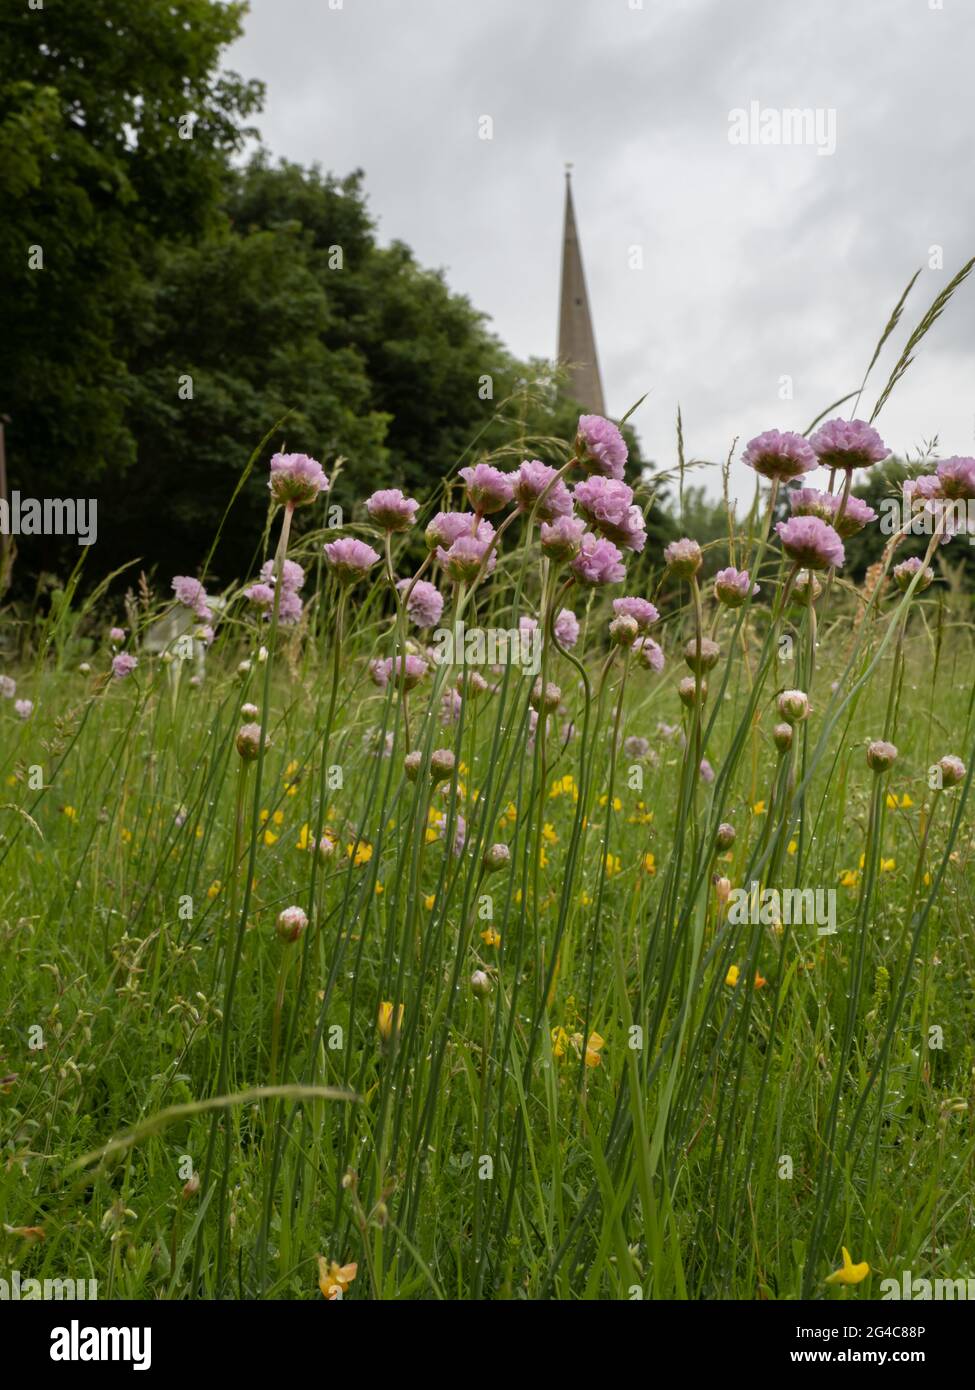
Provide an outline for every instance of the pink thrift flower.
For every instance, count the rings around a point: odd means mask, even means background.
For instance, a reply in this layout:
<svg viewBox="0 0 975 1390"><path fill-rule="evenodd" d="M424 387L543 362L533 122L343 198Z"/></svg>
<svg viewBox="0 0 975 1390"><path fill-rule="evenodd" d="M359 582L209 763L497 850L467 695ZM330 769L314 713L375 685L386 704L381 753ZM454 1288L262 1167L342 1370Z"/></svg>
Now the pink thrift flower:
<svg viewBox="0 0 975 1390"><path fill-rule="evenodd" d="M633 643L632 652L640 664L656 673L662 671L665 663L664 654L658 643L648 636L641 636Z"/></svg>
<svg viewBox="0 0 975 1390"><path fill-rule="evenodd" d="M652 603L640 597L626 596L613 600L613 610L616 616L625 616L633 618L636 622L641 632L647 632L659 619L659 612Z"/></svg>
<svg viewBox="0 0 975 1390"><path fill-rule="evenodd" d="M285 558L282 569L281 581L283 591L295 593L301 590L305 581L305 573L300 564ZM260 571L260 578L263 584L273 586L275 563L273 559L265 562Z"/></svg>
<svg viewBox="0 0 975 1390"><path fill-rule="evenodd" d="M17 699L14 704L14 709L17 716L24 720L29 719L33 712L34 707L32 701L28 699Z"/></svg>
<svg viewBox="0 0 975 1390"><path fill-rule="evenodd" d="M783 432L773 429L758 435L749 442L741 459L762 476L769 479L787 482L818 467L818 462L815 451L803 436L792 432Z"/></svg>
<svg viewBox="0 0 975 1390"><path fill-rule="evenodd" d="M937 476L942 496L948 499L975 500L975 458L953 456L937 464Z"/></svg>
<svg viewBox="0 0 975 1390"><path fill-rule="evenodd" d="M579 583L593 587L621 582L626 575L620 552L612 542L588 532L583 536L579 552L571 564L572 572Z"/></svg>
<svg viewBox="0 0 975 1390"><path fill-rule="evenodd" d="M451 688L445 691L441 699L441 724L445 726L456 725L459 721L462 705L462 697L456 689Z"/></svg>
<svg viewBox="0 0 975 1390"><path fill-rule="evenodd" d="M643 515L638 506L634 505L632 489L623 482L594 475L580 483L574 488L573 499L577 508L593 527L607 538L626 549L638 552L642 550L646 539Z"/></svg>
<svg viewBox="0 0 975 1390"><path fill-rule="evenodd" d="M565 562L572 559L578 554L585 531L585 524L581 519L563 515L550 524L545 523L541 526L540 537L542 552L549 558L557 562Z"/></svg>
<svg viewBox="0 0 975 1390"><path fill-rule="evenodd" d="M277 503L294 507L313 503L321 491L328 491L328 480L320 464L306 454L289 454L277 453L270 459L270 475L268 484L273 500Z"/></svg>
<svg viewBox="0 0 975 1390"><path fill-rule="evenodd" d="M622 480L628 455L626 443L618 427L610 421L597 415L582 415L579 419L575 444L575 453L586 470L611 479Z"/></svg>
<svg viewBox="0 0 975 1390"><path fill-rule="evenodd" d="M759 593L759 586L751 583L749 573L745 571L739 571L732 566L719 571L714 578L715 595L719 602L730 608L737 608L743 606L749 596Z"/></svg>
<svg viewBox="0 0 975 1390"><path fill-rule="evenodd" d="M784 549L792 560L810 570L819 570L842 566L846 560L842 542L835 529L817 516L794 516L789 519L778 523L776 529Z"/></svg>
<svg viewBox="0 0 975 1390"><path fill-rule="evenodd" d="M367 544L355 538L345 537L324 545L325 562L342 584L353 584L366 576L368 572L380 559L379 554Z"/></svg>
<svg viewBox="0 0 975 1390"><path fill-rule="evenodd" d="M112 673L114 678L121 679L129 675L138 665L137 658L128 653L123 652L115 655L112 660Z"/></svg>
<svg viewBox="0 0 975 1390"><path fill-rule="evenodd" d="M670 571L675 577L688 579L694 576L702 565L702 553L700 545L694 540L689 538L681 538L668 544L664 551L664 561Z"/></svg>
<svg viewBox="0 0 975 1390"><path fill-rule="evenodd" d="M11 699L16 695L16 682L11 678L5 675L0 675L0 697Z"/></svg>
<svg viewBox="0 0 975 1390"><path fill-rule="evenodd" d="M434 584L420 580L414 583L410 578L398 581L397 588L401 594L410 593L407 602L407 615L417 628L433 627L439 622L444 608L444 598Z"/></svg>
<svg viewBox="0 0 975 1390"><path fill-rule="evenodd" d="M566 649L573 649L577 642L580 632L580 625L576 616L570 609L562 608L556 617L553 626L553 631L560 645Z"/></svg>
<svg viewBox="0 0 975 1390"><path fill-rule="evenodd" d="M864 421L857 419L850 421L838 417L826 422L811 436L809 443L823 466L833 469L849 469L868 466L881 461L888 457L890 453L877 431Z"/></svg>
<svg viewBox="0 0 975 1390"><path fill-rule="evenodd" d="M119 643L124 642L126 638L126 630L120 627L112 627L109 632L109 637L112 642Z"/></svg>
<svg viewBox="0 0 975 1390"><path fill-rule="evenodd" d="M400 688L401 684L408 690L415 688L427 671L427 664L422 658L413 654L409 654L404 658L400 656L374 660L370 665L370 675L376 685L383 689L387 687L391 680L396 688Z"/></svg>
<svg viewBox="0 0 975 1390"><path fill-rule="evenodd" d="M934 573L932 569L923 565L921 558L916 556L906 559L893 567L892 576L897 586L902 592L907 590L913 580L915 575L923 571L915 589L915 593L919 593L928 588L934 579Z"/></svg>
<svg viewBox="0 0 975 1390"><path fill-rule="evenodd" d="M297 624L302 615L303 607L302 601L298 594L291 590L285 589L283 585L278 608L278 620L280 624L288 626Z"/></svg>
<svg viewBox="0 0 975 1390"><path fill-rule="evenodd" d="M415 499L405 497L401 489L376 490L366 502L366 508L370 517L380 528L393 532L407 531L414 523L419 504Z"/></svg>
<svg viewBox="0 0 975 1390"><path fill-rule="evenodd" d="M463 468L459 471L467 486L468 496L478 515L481 516L499 511L511 502L514 492L513 480L509 475L490 465L482 463Z"/></svg>
<svg viewBox="0 0 975 1390"><path fill-rule="evenodd" d="M862 499L851 494L847 497L838 528L836 522L842 500L840 492L832 494L809 488L800 488L789 491L790 506L793 515L809 515L818 516L836 529L842 540L846 539L862 530L866 525L876 519L876 512Z"/></svg>
<svg viewBox="0 0 975 1390"><path fill-rule="evenodd" d="M428 549L433 550L440 548L446 549L462 535L472 536L483 542L490 541L494 535L494 529L491 523L483 519L476 519L474 512L439 512L429 524L424 534Z"/></svg>
<svg viewBox="0 0 975 1390"><path fill-rule="evenodd" d="M558 470L537 460L525 460L514 476L514 496L520 511L530 513L534 510L534 517L541 522L552 522L558 517L571 515L572 505L570 493L563 480L558 477Z"/></svg>
<svg viewBox="0 0 975 1390"><path fill-rule="evenodd" d="M461 535L446 550L441 547L437 552L437 557L449 577L456 581L471 582L478 576L489 545L471 535ZM491 573L495 567L497 559L496 552L492 550L486 566L486 573Z"/></svg>
<svg viewBox="0 0 975 1390"><path fill-rule="evenodd" d="M201 581L189 576L175 576L172 581L172 587L179 603L193 611L195 615L206 621L212 617L212 613L208 605L209 600Z"/></svg>

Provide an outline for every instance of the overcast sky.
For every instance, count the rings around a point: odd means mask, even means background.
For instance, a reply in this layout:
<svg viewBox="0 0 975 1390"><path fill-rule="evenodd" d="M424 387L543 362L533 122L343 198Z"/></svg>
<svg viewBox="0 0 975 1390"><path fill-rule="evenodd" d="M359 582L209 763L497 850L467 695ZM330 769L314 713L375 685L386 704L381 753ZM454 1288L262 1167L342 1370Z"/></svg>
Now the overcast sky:
<svg viewBox="0 0 975 1390"><path fill-rule="evenodd" d="M361 166L381 239L405 239L423 265L444 268L450 286L491 316L496 332L517 355L555 355L565 161L574 163L573 188L608 410L617 417L647 390L650 395L634 418L646 454L664 467L675 462L674 418L681 403L687 456L716 460L766 427L802 429L831 401L857 386L888 315L915 268L923 267L896 340L896 350L941 287L975 250L975 81L975 3L967 0L868 0L509 0L340 0L252 0L244 38L230 51L228 66L268 84L261 133L271 153L342 174ZM956 296L876 423L890 446L903 453L938 435L941 454L975 454L975 277ZM731 143L731 111L806 108L819 112L819 144ZM886 352L868 386L860 414L867 418L897 353ZM478 138L484 115L493 119L493 139ZM780 399L785 376L792 377L794 399ZM732 475L744 487L748 469Z"/></svg>

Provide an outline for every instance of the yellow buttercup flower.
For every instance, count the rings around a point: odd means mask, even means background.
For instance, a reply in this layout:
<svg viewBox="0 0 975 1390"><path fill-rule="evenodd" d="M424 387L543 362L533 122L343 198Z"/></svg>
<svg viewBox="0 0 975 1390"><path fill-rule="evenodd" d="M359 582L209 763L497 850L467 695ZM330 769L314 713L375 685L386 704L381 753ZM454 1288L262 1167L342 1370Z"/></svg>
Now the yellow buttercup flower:
<svg viewBox="0 0 975 1390"><path fill-rule="evenodd" d="M752 808L753 815L759 815L764 814L766 808L766 804L764 800L758 800Z"/></svg>
<svg viewBox="0 0 975 1390"><path fill-rule="evenodd" d="M76 809L70 805L66 805L62 807L62 812L69 820L75 820L77 815Z"/></svg>
<svg viewBox="0 0 975 1390"><path fill-rule="evenodd" d="M480 933L481 938L487 946L496 948L500 945L501 939L500 933L490 924L485 930Z"/></svg>
<svg viewBox="0 0 975 1390"><path fill-rule="evenodd" d="M844 870L840 876L840 885L847 888L855 888L858 882L858 873L853 870Z"/></svg>
<svg viewBox="0 0 975 1390"><path fill-rule="evenodd" d="M340 1267L336 1261L329 1262L323 1256L317 1257L319 1277L319 1287L324 1297L331 1301L342 1298L349 1284L357 1277L357 1263L351 1263Z"/></svg>
<svg viewBox="0 0 975 1390"><path fill-rule="evenodd" d="M380 1035L384 1041L389 1041L393 1031L393 1020L394 1008L391 1001L382 1001L379 1007L377 1025ZM404 1005L399 1003L396 1019L396 1032L401 1027L404 1013Z"/></svg>
<svg viewBox="0 0 975 1390"><path fill-rule="evenodd" d="M436 898L434 894L426 894L423 900L425 909L429 911L432 910L435 904Z"/></svg>
<svg viewBox="0 0 975 1390"><path fill-rule="evenodd" d="M725 985L732 987L737 985L739 979L740 973L739 967L734 963L729 968L725 978Z"/></svg>
<svg viewBox="0 0 975 1390"><path fill-rule="evenodd" d="M866 1278L870 1271L870 1265L865 1261L854 1264L846 1247L842 1247L842 1267L826 1278L825 1282L829 1284L856 1285Z"/></svg>
<svg viewBox="0 0 975 1390"><path fill-rule="evenodd" d="M357 844L349 844L347 847L347 856L353 859L353 866L359 867L370 862L373 855L373 849L372 845L365 842L361 841Z"/></svg>

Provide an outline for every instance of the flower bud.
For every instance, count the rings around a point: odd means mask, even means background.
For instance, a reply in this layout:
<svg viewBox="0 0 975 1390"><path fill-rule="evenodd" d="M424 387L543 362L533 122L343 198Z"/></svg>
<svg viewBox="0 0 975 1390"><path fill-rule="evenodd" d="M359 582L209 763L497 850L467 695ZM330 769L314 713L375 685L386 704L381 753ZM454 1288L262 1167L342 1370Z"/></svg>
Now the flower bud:
<svg viewBox="0 0 975 1390"><path fill-rule="evenodd" d="M919 557L912 557L893 567L892 576L897 586L902 592L907 591L916 573L921 572L921 576L918 581L914 593L918 594L928 588L934 579L934 572L930 567L924 566Z"/></svg>
<svg viewBox="0 0 975 1390"><path fill-rule="evenodd" d="M261 744L261 727L256 723L252 722L241 726L236 737L236 748L241 758L246 762L256 760L259 755Z"/></svg>
<svg viewBox="0 0 975 1390"><path fill-rule="evenodd" d="M639 627L635 619L626 615L620 615L611 622L609 628L610 637L613 642L623 647L630 647L636 639L639 633Z"/></svg>
<svg viewBox="0 0 975 1390"><path fill-rule="evenodd" d="M723 906L727 903L730 897L731 889L731 881L726 877L719 877L714 880L714 885L715 893L718 903Z"/></svg>
<svg viewBox="0 0 975 1390"><path fill-rule="evenodd" d="M961 759L954 755L946 755L940 759L937 765L940 771L942 789L947 789L956 786L964 780L967 770Z"/></svg>
<svg viewBox="0 0 975 1390"><path fill-rule="evenodd" d="M688 579L694 576L702 565L702 553L698 542L688 538L683 538L670 543L664 550L664 560L671 574L676 577Z"/></svg>
<svg viewBox="0 0 975 1390"><path fill-rule="evenodd" d="M540 676L536 681L531 692L530 701L531 707L540 712L543 710L551 712L557 709L562 697L561 688L550 682L543 685Z"/></svg>
<svg viewBox="0 0 975 1390"><path fill-rule="evenodd" d="M779 723L774 726L772 733L773 740L777 749L781 753L785 753L791 748L793 740L793 733L792 726L787 723Z"/></svg>
<svg viewBox="0 0 975 1390"><path fill-rule="evenodd" d="M182 1195L185 1200L188 1200L198 1192L201 1184L201 1180L198 1172L194 1171L190 1178L185 1183L182 1190Z"/></svg>
<svg viewBox="0 0 975 1390"><path fill-rule="evenodd" d="M78 669L81 674L86 675L90 674L92 669L90 663L86 662L81 662Z"/></svg>
<svg viewBox="0 0 975 1390"><path fill-rule="evenodd" d="M292 906L282 910L277 917L275 926L278 937L285 943L295 943L309 924L306 913L298 906Z"/></svg>
<svg viewBox="0 0 975 1390"><path fill-rule="evenodd" d="M491 993L491 983L487 974L481 970L477 970L471 975L470 985L472 993L477 997L484 999Z"/></svg>
<svg viewBox="0 0 975 1390"><path fill-rule="evenodd" d="M786 690L779 695L777 703L779 712L783 719L791 725L795 725L807 718L810 710L808 695L800 690Z"/></svg>
<svg viewBox="0 0 975 1390"><path fill-rule="evenodd" d="M729 823L721 823L718 827L716 834L716 845L719 851L724 851L730 848L734 844L736 837L736 832L734 827Z"/></svg>
<svg viewBox="0 0 975 1390"><path fill-rule="evenodd" d="M498 842L492 845L485 851L482 862L485 869L490 872L505 868L510 862L510 850L506 844Z"/></svg>
<svg viewBox="0 0 975 1390"><path fill-rule="evenodd" d="M807 569L803 569L798 572L793 583L792 591L790 597L790 603L795 606L806 606L809 601L810 584L812 589L812 601L815 602L820 596L822 592L822 586L815 573Z"/></svg>
<svg viewBox="0 0 975 1390"><path fill-rule="evenodd" d="M241 710L241 716L247 720L257 720L259 716L259 708L254 704L249 702L242 705Z"/></svg>
<svg viewBox="0 0 975 1390"><path fill-rule="evenodd" d="M430 760L430 776L434 783L450 779L453 774L455 766L455 755L451 749L437 749L432 752Z"/></svg>
<svg viewBox="0 0 975 1390"><path fill-rule="evenodd" d="M678 685L678 697L687 708L691 708L696 704L698 689L698 681L693 677L683 677ZM707 697L707 683L702 678L699 683L700 691L700 698L702 705Z"/></svg>
<svg viewBox="0 0 975 1390"><path fill-rule="evenodd" d="M404 771L407 779L411 782L415 782L418 778L422 761L422 754L418 749L408 753L404 759Z"/></svg>
<svg viewBox="0 0 975 1390"><path fill-rule="evenodd" d="M685 644L684 651L685 662L692 671L704 673L712 669L716 664L720 656L720 649L717 643L707 637L701 637L698 650L698 638L692 638Z"/></svg>
<svg viewBox="0 0 975 1390"><path fill-rule="evenodd" d="M898 754L898 750L892 743L882 740L874 740L868 746L866 752L866 758L869 767L878 774L888 770L896 761Z"/></svg>

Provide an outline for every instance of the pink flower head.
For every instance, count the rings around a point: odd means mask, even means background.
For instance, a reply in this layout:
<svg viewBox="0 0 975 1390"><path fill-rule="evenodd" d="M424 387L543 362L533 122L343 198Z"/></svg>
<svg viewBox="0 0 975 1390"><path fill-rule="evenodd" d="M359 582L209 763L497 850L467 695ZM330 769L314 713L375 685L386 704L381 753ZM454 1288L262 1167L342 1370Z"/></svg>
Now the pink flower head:
<svg viewBox="0 0 975 1390"><path fill-rule="evenodd" d="M415 584L410 578L398 581L397 588L401 594L410 593L407 602L407 614L416 627L421 628L434 626L441 620L444 604L444 598L434 584L419 579Z"/></svg>
<svg viewBox="0 0 975 1390"><path fill-rule="evenodd" d="M302 601L298 594L292 590L285 589L283 585L278 607L278 620L280 624L287 626L297 624L301 617L303 609Z"/></svg>
<svg viewBox="0 0 975 1390"><path fill-rule="evenodd" d="M421 657L408 653L405 658L400 656L374 660L370 665L370 674L376 685L384 690L391 680L398 689L401 682L407 691L413 689L427 672L427 664Z"/></svg>
<svg viewBox="0 0 975 1390"><path fill-rule="evenodd" d="M623 750L626 756L632 759L639 760L647 759L651 751L649 740L641 736L632 735L626 737L623 742Z"/></svg>
<svg viewBox="0 0 975 1390"><path fill-rule="evenodd" d="M466 824L464 818L458 814L455 818L453 841L451 848L455 857L459 857L463 850L466 839ZM444 813L439 813L434 816L433 820L439 839L445 839L448 822L448 816Z"/></svg>
<svg viewBox="0 0 975 1390"><path fill-rule="evenodd" d="M975 458L954 456L937 463L937 475L942 496L948 499L975 499Z"/></svg>
<svg viewBox="0 0 975 1390"><path fill-rule="evenodd" d="M305 581L305 573L302 567L294 561L285 559L282 566L281 583L284 592L296 593L300 591ZM260 578L263 584L273 586L275 564L274 560L269 560L261 567Z"/></svg>
<svg viewBox="0 0 975 1390"><path fill-rule="evenodd" d="M109 637L112 642L117 643L125 642L126 637L126 633L125 629L116 626L111 628L109 632Z"/></svg>
<svg viewBox="0 0 975 1390"><path fill-rule="evenodd" d="M857 419L850 421L837 417L826 422L811 436L809 443L823 466L835 469L850 469L872 465L888 457L890 453L877 431L864 421Z"/></svg>
<svg viewBox="0 0 975 1390"><path fill-rule="evenodd" d="M789 491L790 506L793 515L816 515L834 527L842 539L846 539L863 529L867 524L876 519L876 512L861 498L848 494L838 527L836 521L842 502L842 494L832 494L809 488L800 488Z"/></svg>
<svg viewBox="0 0 975 1390"><path fill-rule="evenodd" d="M571 496L564 482L558 476L558 471L538 460L523 461L514 477L514 497L521 511L531 513L535 507L534 515L541 522L553 522L557 517L570 515L572 508Z"/></svg>
<svg viewBox="0 0 975 1390"><path fill-rule="evenodd" d="M611 541L597 537L588 531L582 538L580 550L571 564L572 572L579 583L593 587L621 582L626 575L620 551Z"/></svg>
<svg viewBox="0 0 975 1390"><path fill-rule="evenodd" d="M818 461L814 450L803 436L792 432L783 432L773 429L756 436L748 443L742 457L743 462L751 467L762 476L769 479L787 482L818 467Z"/></svg>
<svg viewBox="0 0 975 1390"><path fill-rule="evenodd" d="M623 482L596 475L581 481L573 490L573 501L580 512L592 526L607 538L626 549L638 552L642 550L646 539L644 518L638 506L634 505L632 489Z"/></svg>
<svg viewBox="0 0 975 1390"><path fill-rule="evenodd" d="M172 581L172 588L179 603L193 611L195 615L206 622L213 616L208 604L208 598L203 585L199 580L189 576L175 576Z"/></svg>
<svg viewBox="0 0 975 1390"><path fill-rule="evenodd" d="M386 489L374 492L366 502L366 508L370 517L380 528L392 532L401 532L409 529L414 523L419 504L415 499L405 497L401 489Z"/></svg>
<svg viewBox="0 0 975 1390"><path fill-rule="evenodd" d="M580 632L580 625L576 616L570 609L562 608L556 617L553 626L555 636L560 645L566 649L572 649L576 645Z"/></svg>
<svg viewBox="0 0 975 1390"><path fill-rule="evenodd" d="M324 545L326 563L342 584L353 584L366 576L368 572L380 559L379 554L367 544L355 538L345 537Z"/></svg>
<svg viewBox="0 0 975 1390"><path fill-rule="evenodd" d="M426 527L425 538L428 549L447 548L462 535L474 536L483 542L488 541L494 537L494 529L491 523L482 519L476 519L473 512L439 512Z"/></svg>
<svg viewBox="0 0 975 1390"><path fill-rule="evenodd" d="M456 581L470 582L478 576L488 550L489 542L485 542L470 535L461 535L446 550L441 547L437 552L437 557L449 577ZM497 559L496 552L492 550L486 566L486 573L493 572Z"/></svg>
<svg viewBox="0 0 975 1390"><path fill-rule="evenodd" d="M699 769L699 773L702 780L707 784L712 783L715 779L715 773L713 767L707 759L703 759L700 764Z"/></svg>
<svg viewBox="0 0 975 1390"><path fill-rule="evenodd" d="M648 669L658 673L663 670L665 662L664 653L658 643L648 636L642 636L637 638L632 647L632 651L637 660Z"/></svg>
<svg viewBox="0 0 975 1390"><path fill-rule="evenodd" d="M28 699L17 699L14 703L14 709L17 716L24 720L29 719L33 712L34 707L32 701Z"/></svg>
<svg viewBox="0 0 975 1390"><path fill-rule="evenodd" d="M256 583L247 587L242 591L245 598L257 608L268 609L272 607L274 599L274 589L270 584L262 583Z"/></svg>
<svg viewBox="0 0 975 1390"><path fill-rule="evenodd" d="M681 538L668 544L664 551L664 559L668 568L675 577L688 579L694 576L702 565L702 552L699 543L690 538Z"/></svg>
<svg viewBox="0 0 975 1390"><path fill-rule="evenodd" d="M633 618L636 622L641 632L648 632L651 626L659 620L659 613L653 604L647 600L639 597L626 596L613 600L613 611L618 616L625 616Z"/></svg>
<svg viewBox="0 0 975 1390"><path fill-rule="evenodd" d="M11 678L5 675L0 675L0 697L11 699L16 695L16 682Z"/></svg>
<svg viewBox="0 0 975 1390"><path fill-rule="evenodd" d="M622 480L628 455L626 443L618 427L610 421L598 415L582 415L579 419L575 444L575 452L583 466L589 471L611 479Z"/></svg>
<svg viewBox="0 0 975 1390"><path fill-rule="evenodd" d="M842 566L846 560L842 541L834 528L817 516L794 516L789 519L778 523L776 529L784 549L792 560L810 570L819 570Z"/></svg>
<svg viewBox="0 0 975 1390"><path fill-rule="evenodd" d="M320 464L306 454L287 454L277 453L270 459L269 488L274 502L293 507L313 503L321 491L328 491L328 480Z"/></svg>
<svg viewBox="0 0 975 1390"><path fill-rule="evenodd" d="M934 571L929 567L924 566L923 562L918 556L913 556L897 564L892 571L892 576L897 586L902 592L908 590L915 577L920 571L921 575L914 592L919 593L928 588L934 579Z"/></svg>
<svg viewBox="0 0 975 1390"><path fill-rule="evenodd" d="M112 660L112 673L114 678L121 679L129 675L138 665L137 659L129 653L122 652L115 655Z"/></svg>
<svg viewBox="0 0 975 1390"><path fill-rule="evenodd" d="M481 516L499 511L511 502L514 492L513 480L509 475L486 463L480 463L471 467L461 468L460 474L467 486L468 496L478 515Z"/></svg>
<svg viewBox="0 0 975 1390"><path fill-rule="evenodd" d="M547 557L557 562L565 562L572 559L578 554L585 531L585 523L580 519L569 516L561 516L550 524L543 523L540 532L541 550Z"/></svg>
<svg viewBox="0 0 975 1390"><path fill-rule="evenodd" d="M715 577L715 595L719 602L730 608L738 608L744 605L748 598L759 592L759 585L751 583L749 571L739 571L732 566L719 571Z"/></svg>
<svg viewBox="0 0 975 1390"><path fill-rule="evenodd" d="M459 721L462 705L462 695L455 689L451 688L443 693L441 700L441 724L445 726L456 725Z"/></svg>

